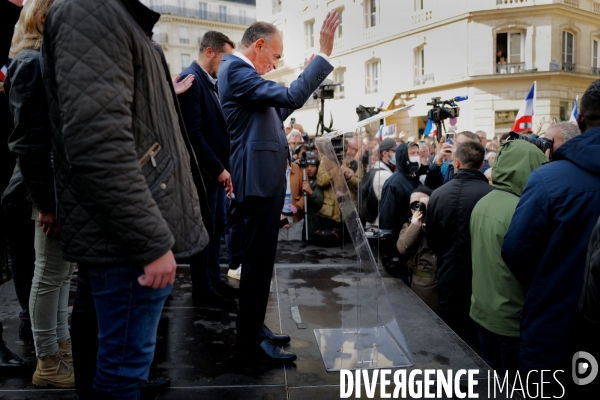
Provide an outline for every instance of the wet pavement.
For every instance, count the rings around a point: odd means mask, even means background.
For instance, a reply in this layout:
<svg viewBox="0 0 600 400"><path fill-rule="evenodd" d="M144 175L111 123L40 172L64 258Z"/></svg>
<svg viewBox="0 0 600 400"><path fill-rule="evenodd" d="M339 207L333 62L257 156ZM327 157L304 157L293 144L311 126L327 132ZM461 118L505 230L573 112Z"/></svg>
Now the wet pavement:
<svg viewBox="0 0 600 400"><path fill-rule="evenodd" d="M171 298L163 309L169 320L160 327L151 377L165 376L171 378L171 388L159 395L147 396L148 398L177 399L310 400L340 398L340 373L326 371L315 337L314 329L341 325L341 312L343 305L337 289L342 283L334 277L351 273L356 264L351 246L330 248L321 248L296 242L279 242L275 273L265 322L274 332L282 331L292 336L289 349L297 354L298 358L295 363L287 366L270 365L241 357L235 343L235 324L236 310L223 310L206 307L193 307L192 303L189 270L184 264L179 267ZM430 368L455 370L477 368L483 380L487 373L487 365L470 349L419 299L404 284L381 269L381 273L392 307L414 359L414 365L408 370ZM4 325L4 337L10 349L27 361L31 372L25 377L0 377L0 399L77 399L74 390L37 389L30 382L35 366L34 346L18 341L19 311L12 281L0 287L0 317ZM297 305L304 326L294 320L291 309L292 305ZM484 379L480 384L481 398L488 397L483 392L487 385ZM230 279L231 285L237 285L238 281Z"/></svg>

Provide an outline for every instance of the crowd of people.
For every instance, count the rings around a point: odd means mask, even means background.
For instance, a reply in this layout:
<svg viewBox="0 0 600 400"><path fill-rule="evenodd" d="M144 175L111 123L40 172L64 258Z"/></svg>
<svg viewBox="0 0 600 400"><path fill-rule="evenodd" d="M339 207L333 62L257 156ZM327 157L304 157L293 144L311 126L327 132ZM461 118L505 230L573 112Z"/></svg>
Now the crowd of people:
<svg viewBox="0 0 600 400"><path fill-rule="evenodd" d="M139 398L141 388L159 384L148 380L160 315L175 278L176 260L189 259L194 306L239 307L236 327L240 349L252 357L275 363L293 362L297 356L284 348L291 337L271 332L264 322L278 240L306 240L320 246L340 245L345 227L330 169L338 167L366 231L376 238L384 267L408 286L496 371L568 370L573 352L587 349L595 354L598 314L597 264L600 187L600 166L595 150L600 149L600 80L592 83L580 101L577 125L569 122L553 123L544 135L553 145L545 153L525 138L505 135L489 140L485 131L463 131L411 141L375 138L354 133L345 135L335 160L319 151L300 122L283 123L302 105L334 68L329 61L339 20L336 12L327 13L320 35L320 52L306 63L301 77L288 88L261 77L277 67L284 46L277 27L260 21L246 29L239 48L222 32L208 31L201 40L198 57L173 80L160 47L150 40L152 28L160 16L134 0L109 0L99 3L75 0L20 0L0 0L2 22L0 55L9 61L0 97L0 113L8 128L2 158L2 223L9 227L10 265L21 310L19 337L35 344L36 369L31 381L38 386L75 387L81 398ZM0 342L0 371L24 371L25 363ZM222 278L219 262L222 237L226 243L230 277L241 280L238 289ZM68 295L73 269L77 268L77 288L70 331L68 325Z"/></svg>

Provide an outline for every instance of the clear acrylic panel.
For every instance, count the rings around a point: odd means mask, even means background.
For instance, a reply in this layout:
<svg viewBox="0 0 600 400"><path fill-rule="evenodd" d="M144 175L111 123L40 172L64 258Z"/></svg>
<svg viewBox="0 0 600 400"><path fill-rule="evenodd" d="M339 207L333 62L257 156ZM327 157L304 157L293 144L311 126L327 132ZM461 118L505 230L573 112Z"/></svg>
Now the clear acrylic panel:
<svg viewBox="0 0 600 400"><path fill-rule="evenodd" d="M400 367L408 367L413 364L412 357L400 326L391 307L378 267L379 261L379 253L374 255L370 245L378 249L376 237L371 239L371 245L360 220L357 207L362 200L360 196L360 180L372 164L378 160L378 152L376 146L379 140L360 127L356 131L344 133L340 131L317 138L315 143L319 154L321 165L319 169L325 169L328 175L338 203L345 228L343 237L344 245L351 240L356 252L356 269L342 278L344 285L334 289L344 301L342 308L342 326L333 326L315 330L316 339L327 371L336 371L342 369L366 369ZM347 178L352 175L356 175L356 179Z"/></svg>

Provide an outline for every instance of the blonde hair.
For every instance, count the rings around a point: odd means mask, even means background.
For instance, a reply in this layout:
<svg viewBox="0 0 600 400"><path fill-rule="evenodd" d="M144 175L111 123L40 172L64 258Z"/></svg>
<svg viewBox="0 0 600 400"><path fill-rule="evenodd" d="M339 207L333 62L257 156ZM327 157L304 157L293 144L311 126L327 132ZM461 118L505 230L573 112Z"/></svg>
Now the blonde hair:
<svg viewBox="0 0 600 400"><path fill-rule="evenodd" d="M47 13L54 0L28 0L25 4L21 13L13 35L9 57L14 57L19 52L24 49L30 49L39 50L41 46L42 42L43 23L42 19Z"/></svg>

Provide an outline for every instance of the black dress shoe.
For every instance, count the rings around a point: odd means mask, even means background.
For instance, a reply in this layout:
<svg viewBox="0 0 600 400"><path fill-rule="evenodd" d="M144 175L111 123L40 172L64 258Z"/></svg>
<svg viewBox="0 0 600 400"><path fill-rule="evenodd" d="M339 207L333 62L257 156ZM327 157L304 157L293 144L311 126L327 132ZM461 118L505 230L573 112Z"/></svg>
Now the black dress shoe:
<svg viewBox="0 0 600 400"><path fill-rule="evenodd" d="M142 383L141 390L142 394L155 393L163 390L170 386L171 382L169 378L161 378L163 377L149 380Z"/></svg>
<svg viewBox="0 0 600 400"><path fill-rule="evenodd" d="M230 299L222 295L213 287L210 291L200 292L193 293L193 305L197 307L208 306L216 307L221 308L234 308L237 304L234 299Z"/></svg>
<svg viewBox="0 0 600 400"><path fill-rule="evenodd" d="M294 353L284 350L268 339L265 339L258 344L250 345L241 345L243 346L242 350L247 356L258 359L265 362L280 364L285 363L289 363L295 361L297 357Z"/></svg>
<svg viewBox="0 0 600 400"><path fill-rule="evenodd" d="M276 334L271 331L266 325L263 325L263 331L266 337L278 346L283 346L289 343L291 339L290 340L290 336L283 334Z"/></svg>
<svg viewBox="0 0 600 400"><path fill-rule="evenodd" d="M229 285L229 284L224 281L220 281L214 285L214 287L218 292L221 295L230 299L237 298L239 298L239 288L234 287Z"/></svg>

